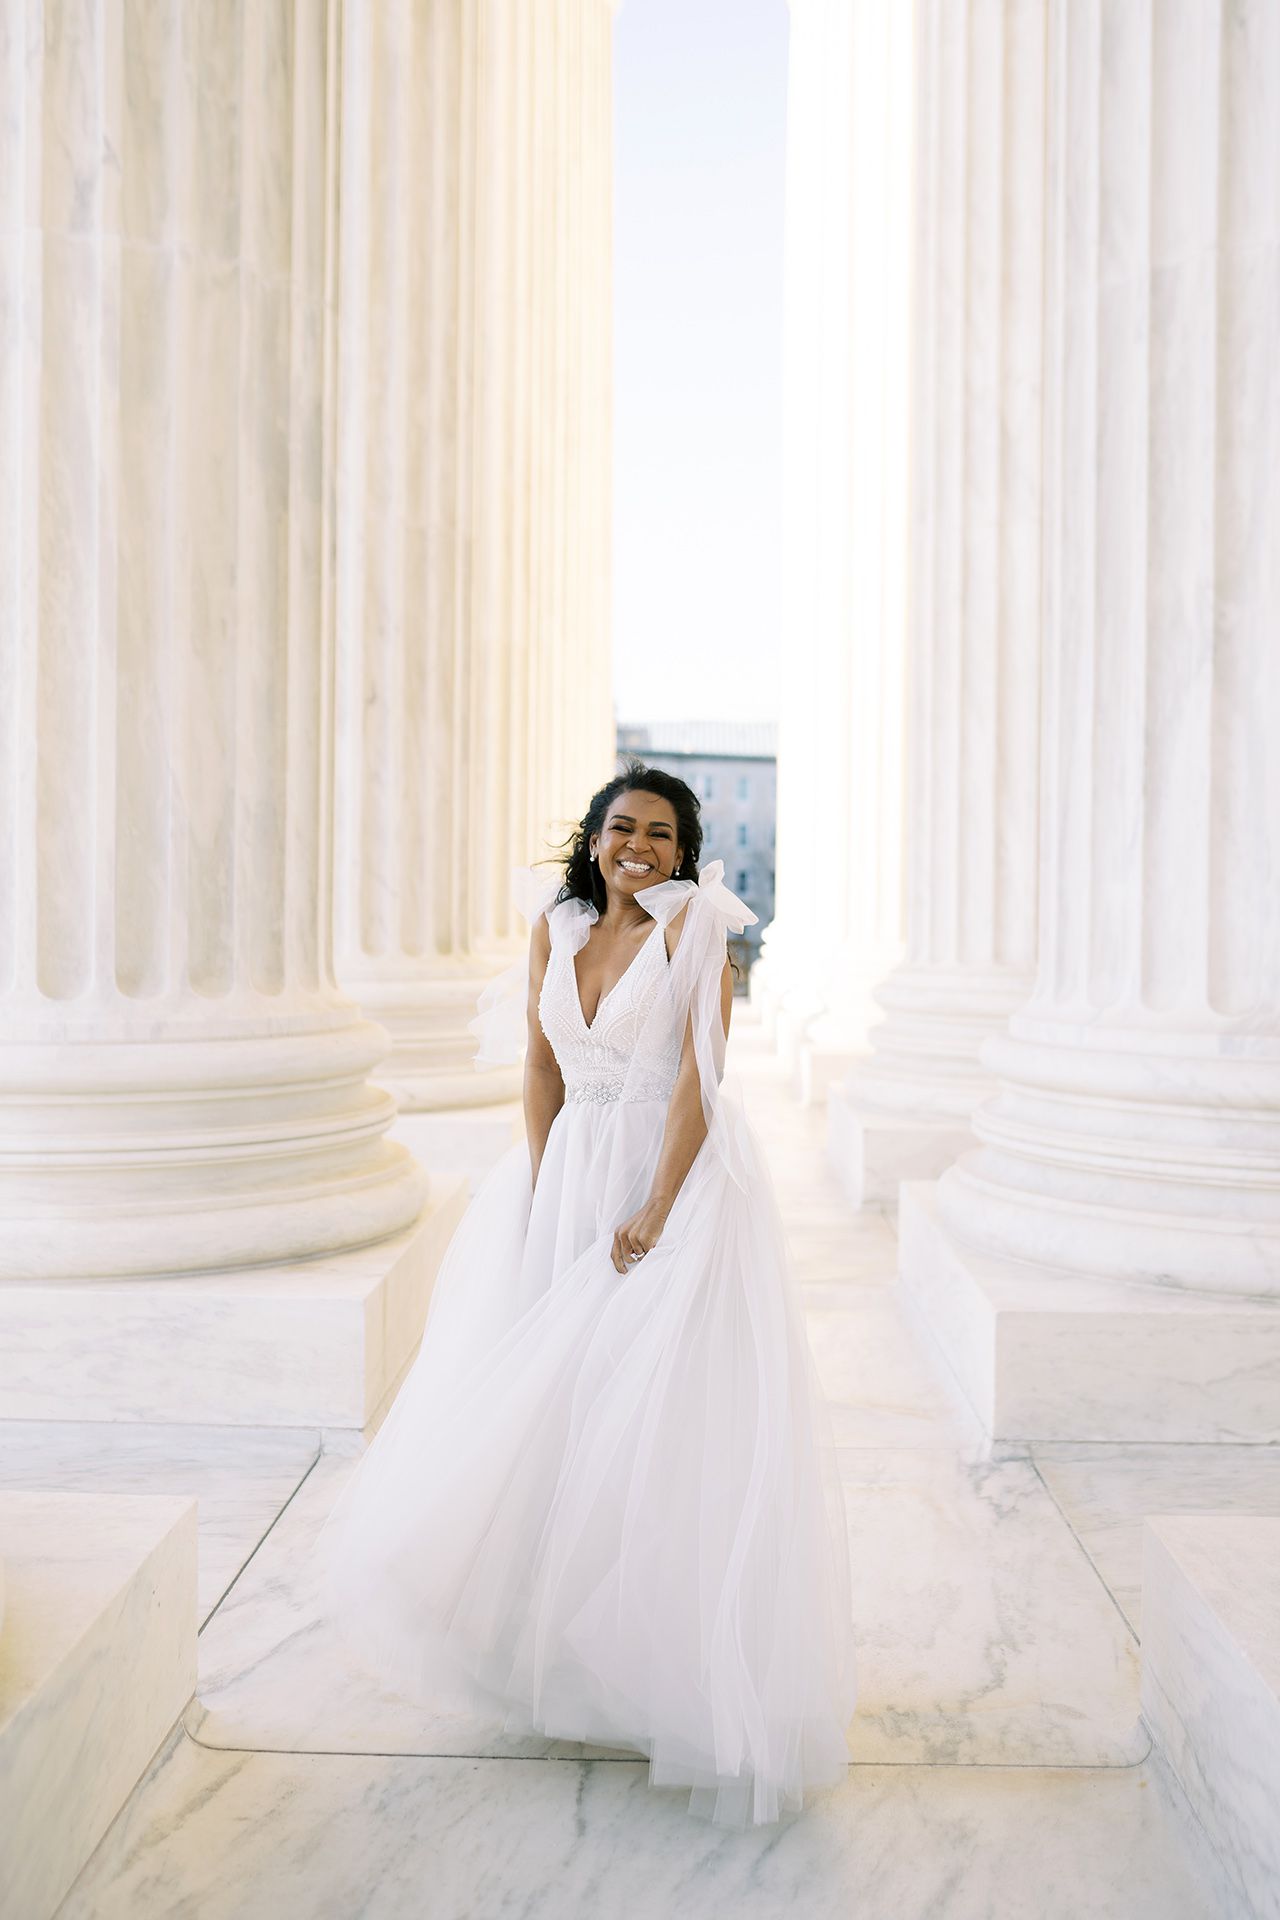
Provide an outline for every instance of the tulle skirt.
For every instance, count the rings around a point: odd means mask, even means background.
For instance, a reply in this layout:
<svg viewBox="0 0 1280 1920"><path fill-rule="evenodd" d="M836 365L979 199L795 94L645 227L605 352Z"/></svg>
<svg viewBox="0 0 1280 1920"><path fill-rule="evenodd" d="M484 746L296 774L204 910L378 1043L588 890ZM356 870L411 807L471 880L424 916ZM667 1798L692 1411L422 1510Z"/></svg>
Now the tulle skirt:
<svg viewBox="0 0 1280 1920"><path fill-rule="evenodd" d="M421 1349L387 1417L342 1492L320 1538L326 1607L353 1656L391 1691L440 1711L502 1717L506 1728L633 1751L648 1758L651 1785L690 1788L690 1810L732 1828L770 1822L801 1806L805 1790L843 1779L856 1692L844 1510L823 1402L798 1307L768 1173L753 1145L743 1185L705 1145L685 1179L659 1242L624 1276L610 1262L613 1232L647 1197L665 1123L666 1102L567 1103L553 1121L533 1198L525 1144L505 1153L475 1195L441 1264Z"/></svg>

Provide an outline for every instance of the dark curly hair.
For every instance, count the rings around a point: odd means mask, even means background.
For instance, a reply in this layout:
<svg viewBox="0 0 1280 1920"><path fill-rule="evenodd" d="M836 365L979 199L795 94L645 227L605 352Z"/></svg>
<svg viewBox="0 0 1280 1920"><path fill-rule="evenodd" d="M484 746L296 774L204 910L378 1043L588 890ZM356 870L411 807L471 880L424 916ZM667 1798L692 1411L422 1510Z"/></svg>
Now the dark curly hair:
<svg viewBox="0 0 1280 1920"><path fill-rule="evenodd" d="M556 900L575 898L591 903L601 913L608 897L597 866L592 865L589 848L592 835L601 831L613 800L626 791L653 792L669 801L676 815L678 842L683 849L683 859L673 878L696 880L703 836L698 798L686 782L669 772L647 766L634 756L626 761L623 770L594 794L584 816L564 844L568 851L563 855L565 879Z"/></svg>

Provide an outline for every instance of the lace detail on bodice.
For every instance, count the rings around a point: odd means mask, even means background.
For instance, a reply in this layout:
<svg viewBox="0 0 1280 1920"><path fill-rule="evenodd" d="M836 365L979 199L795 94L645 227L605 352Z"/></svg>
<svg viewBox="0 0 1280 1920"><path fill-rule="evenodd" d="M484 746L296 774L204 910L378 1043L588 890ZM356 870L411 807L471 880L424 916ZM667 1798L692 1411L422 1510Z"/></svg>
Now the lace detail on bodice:
<svg viewBox="0 0 1280 1920"><path fill-rule="evenodd" d="M668 965L662 925L656 926L619 980L602 996L590 1028L586 1025L578 993L573 957L585 936L587 925L562 916L568 901L548 913L552 944L539 1000L539 1019L553 1050L565 1084L566 1101L607 1104L621 1100L668 1100L680 1063L681 1037L674 1020L654 1022L646 1037L647 1058L635 1059L636 1049L658 993L665 990Z"/></svg>

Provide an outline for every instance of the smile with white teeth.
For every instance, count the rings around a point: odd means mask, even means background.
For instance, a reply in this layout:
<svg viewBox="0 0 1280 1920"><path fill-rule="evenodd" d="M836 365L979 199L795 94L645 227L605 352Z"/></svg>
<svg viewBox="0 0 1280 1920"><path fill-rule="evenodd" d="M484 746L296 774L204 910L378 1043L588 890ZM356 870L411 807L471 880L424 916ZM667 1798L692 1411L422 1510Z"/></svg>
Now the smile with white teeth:
<svg viewBox="0 0 1280 1920"><path fill-rule="evenodd" d="M652 868L650 864L618 859L617 864L622 870L635 874L650 872Z"/></svg>

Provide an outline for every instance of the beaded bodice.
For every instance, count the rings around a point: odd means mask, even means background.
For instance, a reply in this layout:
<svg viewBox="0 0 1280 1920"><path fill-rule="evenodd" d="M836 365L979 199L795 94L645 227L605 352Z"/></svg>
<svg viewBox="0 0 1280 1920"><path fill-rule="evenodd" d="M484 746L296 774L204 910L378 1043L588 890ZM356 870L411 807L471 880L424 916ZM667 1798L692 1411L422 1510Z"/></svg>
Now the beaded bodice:
<svg viewBox="0 0 1280 1920"><path fill-rule="evenodd" d="M582 1012L573 958L585 939L593 914L583 914L579 903L569 901L551 909L548 916L552 944L539 1000L539 1018L561 1069L568 1102L612 1103L621 1100L668 1100L679 1068L681 1038L673 1009L671 1021L653 1018L656 997L665 990L668 964L662 924L656 925L620 979L602 996L589 1028ZM643 1044L644 1058L636 1055Z"/></svg>

